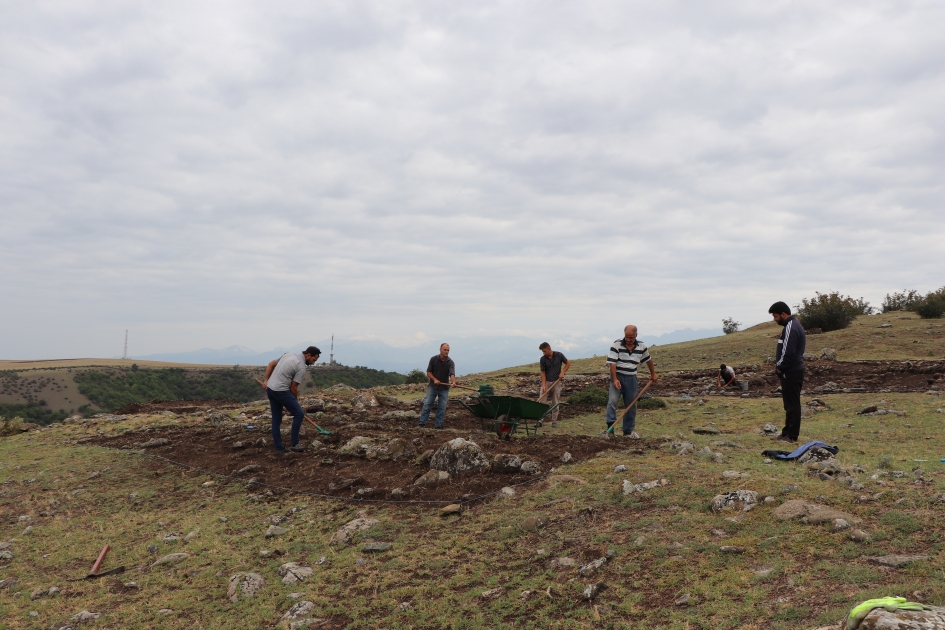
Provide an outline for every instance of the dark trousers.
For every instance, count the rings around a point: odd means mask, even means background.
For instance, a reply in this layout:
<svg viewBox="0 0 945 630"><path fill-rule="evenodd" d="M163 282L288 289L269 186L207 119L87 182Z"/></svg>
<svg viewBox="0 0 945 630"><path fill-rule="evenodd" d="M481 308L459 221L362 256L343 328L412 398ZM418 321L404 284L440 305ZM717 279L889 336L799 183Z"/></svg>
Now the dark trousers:
<svg viewBox="0 0 945 630"><path fill-rule="evenodd" d="M298 446L300 429L304 418L304 412L295 396L289 391L273 391L267 387L267 396L270 402L272 421L272 428L273 443L276 450L284 450L281 434L281 426L284 406L292 414L293 418L291 433L291 446Z"/></svg>
<svg viewBox="0 0 945 630"><path fill-rule="evenodd" d="M801 422L801 391L804 379L804 369L780 374L780 380L782 392L783 405L785 412L785 425L780 435L797 441L799 435Z"/></svg>

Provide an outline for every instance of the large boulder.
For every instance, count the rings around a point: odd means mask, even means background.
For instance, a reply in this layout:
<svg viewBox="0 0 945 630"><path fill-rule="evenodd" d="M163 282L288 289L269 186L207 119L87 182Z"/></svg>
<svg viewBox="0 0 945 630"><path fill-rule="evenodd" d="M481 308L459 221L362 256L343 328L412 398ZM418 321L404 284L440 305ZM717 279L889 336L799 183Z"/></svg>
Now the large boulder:
<svg viewBox="0 0 945 630"><path fill-rule="evenodd" d="M451 476L455 476L490 468L490 460L483 450L475 443L461 438L455 438L442 445L432 456L430 462L430 469L448 472Z"/></svg>
<svg viewBox="0 0 945 630"><path fill-rule="evenodd" d="M232 603L237 603L240 599L251 598L264 589L266 584L264 577L257 573L237 573L230 578L227 591L227 596Z"/></svg>
<svg viewBox="0 0 945 630"><path fill-rule="evenodd" d="M841 519L854 524L861 523L860 519L841 511L801 499L793 499L784 502L774 510L775 516L781 520L792 520L796 519L809 524L815 524L834 521L836 519Z"/></svg>
<svg viewBox="0 0 945 630"><path fill-rule="evenodd" d="M875 608L865 617L858 627L858 630L926 630L945 629L945 607L926 606L926 610L918 611L905 610L887 611L883 608Z"/></svg>
<svg viewBox="0 0 945 630"><path fill-rule="evenodd" d="M378 450L378 456L382 459L389 459L393 461L398 461L402 459L413 457L416 453L414 446L409 442L402 438L394 438L387 443L383 448Z"/></svg>

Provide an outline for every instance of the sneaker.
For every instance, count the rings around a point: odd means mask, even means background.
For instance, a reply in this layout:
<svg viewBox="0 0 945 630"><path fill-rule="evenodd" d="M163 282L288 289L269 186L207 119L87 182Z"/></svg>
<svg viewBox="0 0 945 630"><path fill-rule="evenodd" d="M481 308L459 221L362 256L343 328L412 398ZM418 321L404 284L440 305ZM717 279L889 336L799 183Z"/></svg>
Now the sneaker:
<svg viewBox="0 0 945 630"><path fill-rule="evenodd" d="M442 425L438 426L434 425L436 426L432 427L436 430L441 430L445 428Z"/></svg>
<svg viewBox="0 0 945 630"><path fill-rule="evenodd" d="M299 445L291 446L288 450L295 452L304 452L306 447L300 444Z"/></svg>
<svg viewBox="0 0 945 630"><path fill-rule="evenodd" d="M274 453L278 456L283 456L288 455L290 451L287 449L284 448L280 449L276 449Z"/></svg>

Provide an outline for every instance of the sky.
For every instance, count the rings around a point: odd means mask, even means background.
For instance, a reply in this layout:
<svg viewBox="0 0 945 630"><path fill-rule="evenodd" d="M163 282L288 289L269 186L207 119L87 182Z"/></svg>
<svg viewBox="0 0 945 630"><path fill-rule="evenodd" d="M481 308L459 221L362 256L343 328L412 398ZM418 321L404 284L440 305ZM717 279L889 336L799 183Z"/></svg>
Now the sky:
<svg viewBox="0 0 945 630"><path fill-rule="evenodd" d="M130 356L239 345L261 350L329 337L376 339L402 347L453 337L538 336L552 340L597 333L617 338L626 323L638 324L641 338L685 328L718 328L726 316L750 325L767 320L768 305L834 290L878 304L892 290L934 290L945 283L945 116L945 6L940 2L474 2L170 2L56 2L0 3L0 359L120 356L127 328Z"/></svg>

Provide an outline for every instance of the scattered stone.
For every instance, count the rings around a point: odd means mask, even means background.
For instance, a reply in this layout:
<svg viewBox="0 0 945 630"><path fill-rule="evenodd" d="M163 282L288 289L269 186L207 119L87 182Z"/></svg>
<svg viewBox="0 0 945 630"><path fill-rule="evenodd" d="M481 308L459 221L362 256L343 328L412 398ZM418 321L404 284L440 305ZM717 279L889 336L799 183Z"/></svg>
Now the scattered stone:
<svg viewBox="0 0 945 630"><path fill-rule="evenodd" d="M581 566L578 570L579 574L584 577L588 577L592 575L606 563L608 558L603 557Z"/></svg>
<svg viewBox="0 0 945 630"><path fill-rule="evenodd" d="M628 467L625 465L619 465L614 468L613 472L616 473L620 473L624 472L628 470Z"/></svg>
<svg viewBox="0 0 945 630"><path fill-rule="evenodd" d="M561 460L563 463L567 463L571 461L572 457L570 453L566 452L561 456Z"/></svg>
<svg viewBox="0 0 945 630"><path fill-rule="evenodd" d="M514 497L516 493L514 489L510 487L502 487L499 492L503 495L509 497Z"/></svg>
<svg viewBox="0 0 945 630"><path fill-rule="evenodd" d="M573 567L577 565L577 562L574 558L566 557L560 557L553 559L549 562L549 567L553 569L558 569L569 568Z"/></svg>
<svg viewBox="0 0 945 630"><path fill-rule="evenodd" d="M866 542L870 540L870 535L866 532L860 529L854 529L848 534L848 538L852 541L857 542Z"/></svg>
<svg viewBox="0 0 945 630"><path fill-rule="evenodd" d="M417 486L434 485L447 482L450 478L450 474L444 471L436 470L430 470L415 481L413 485Z"/></svg>
<svg viewBox="0 0 945 630"><path fill-rule="evenodd" d="M725 460L725 456L721 453L716 452L712 456L712 461L715 463L723 463Z"/></svg>
<svg viewBox="0 0 945 630"><path fill-rule="evenodd" d="M362 512L358 517L348 522L333 534L329 542L330 545L341 545L346 544L355 533L366 530L380 522L376 519L367 518L366 513Z"/></svg>
<svg viewBox="0 0 945 630"><path fill-rule="evenodd" d="M163 556L152 564L151 567L176 564L188 558L190 554L186 553L174 553Z"/></svg>
<svg viewBox="0 0 945 630"><path fill-rule="evenodd" d="M165 438L155 438L148 441L149 442L140 443L133 445L137 448L152 448L169 444L169 440Z"/></svg>
<svg viewBox="0 0 945 630"><path fill-rule="evenodd" d="M498 587L491 589L487 590L481 593L480 598L484 600L488 600L496 598L502 595L505 589L502 587Z"/></svg>
<svg viewBox="0 0 945 630"><path fill-rule="evenodd" d="M462 510L461 504L450 504L440 509L440 516L460 515Z"/></svg>
<svg viewBox="0 0 945 630"><path fill-rule="evenodd" d="M583 593L583 598L587 601L592 601L601 593L607 588L606 584L602 582L596 582L598 583L591 584L586 587Z"/></svg>
<svg viewBox="0 0 945 630"><path fill-rule="evenodd" d="M763 499L763 503L767 505L770 505L776 502L776 501L775 497L771 496L767 496Z"/></svg>
<svg viewBox="0 0 945 630"><path fill-rule="evenodd" d="M33 591L30 596L31 600L35 600L47 595L47 590L42 588L38 588Z"/></svg>
<svg viewBox="0 0 945 630"><path fill-rule="evenodd" d="M820 358L821 360L836 361L837 359L837 351L832 348L825 348L821 350Z"/></svg>
<svg viewBox="0 0 945 630"><path fill-rule="evenodd" d="M766 435L772 435L780 433L778 428L772 424L769 423L764 425L762 432Z"/></svg>
<svg viewBox="0 0 945 630"><path fill-rule="evenodd" d="M84 622L96 620L101 617L101 613L84 610L70 617L70 621L79 622Z"/></svg>
<svg viewBox="0 0 945 630"><path fill-rule="evenodd" d="M123 583L123 587L129 589L136 589L137 587L137 583L133 581Z"/></svg>
<svg viewBox="0 0 945 630"><path fill-rule="evenodd" d="M686 606L690 605L691 595L687 593L680 596L674 600L674 605L679 606Z"/></svg>
<svg viewBox="0 0 945 630"><path fill-rule="evenodd" d="M757 503L757 492L748 490L736 490L727 493L718 495L713 498L711 505L712 510L717 512L725 510L733 510L746 512L752 509Z"/></svg>
<svg viewBox="0 0 945 630"><path fill-rule="evenodd" d="M766 577L773 572L773 567L767 566L762 566L764 567L759 567L751 569L753 574L759 577Z"/></svg>
<svg viewBox="0 0 945 630"><path fill-rule="evenodd" d="M833 520L833 531L838 531L847 529L851 526L846 520L841 518L838 518Z"/></svg>
<svg viewBox="0 0 945 630"><path fill-rule="evenodd" d="M534 591L529 589L521 591L519 600L525 601L529 599L534 593Z"/></svg>
<svg viewBox="0 0 945 630"><path fill-rule="evenodd" d="M725 546L718 547L722 553L740 554L745 552L745 548L740 546L725 545Z"/></svg>
<svg viewBox="0 0 945 630"><path fill-rule="evenodd" d="M525 461L522 465L520 471L526 474L535 474L540 472L540 463L533 461Z"/></svg>
<svg viewBox="0 0 945 630"><path fill-rule="evenodd" d="M374 542L366 544L362 547L362 553L380 553L388 551L392 548L392 544L385 542Z"/></svg>
<svg viewBox="0 0 945 630"><path fill-rule="evenodd" d="M315 609L315 603L308 601L300 601L295 604L282 616L281 621L286 622L296 621L305 617Z"/></svg>
<svg viewBox="0 0 945 630"><path fill-rule="evenodd" d="M722 473L723 478L736 479L746 478L751 477L749 473L734 471L729 470Z"/></svg>
<svg viewBox="0 0 945 630"><path fill-rule="evenodd" d="M622 489L624 495L628 495L636 493L641 493L647 490L668 485L668 481L665 479L654 480L654 481L637 484L633 484L631 481L623 480Z"/></svg>
<svg viewBox="0 0 945 630"><path fill-rule="evenodd" d="M178 541L182 538L179 533L168 533L162 539L165 544L173 543Z"/></svg>
<svg viewBox="0 0 945 630"><path fill-rule="evenodd" d="M878 411L878 407L876 405L872 405L865 408L860 411L856 412L858 416L859 415L862 415L874 413Z"/></svg>
<svg viewBox="0 0 945 630"><path fill-rule="evenodd" d="M872 556L865 559L872 564L894 568L899 568L918 561L928 560L930 556L920 555L907 555L893 554L880 557Z"/></svg>
<svg viewBox="0 0 945 630"><path fill-rule="evenodd" d="M47 593L49 597L54 597L60 594L61 592L60 588L56 586L53 586L49 588Z"/></svg>
<svg viewBox="0 0 945 630"><path fill-rule="evenodd" d="M698 427L692 429L692 432L701 435L719 435L721 432L717 429L713 427Z"/></svg>
<svg viewBox="0 0 945 630"><path fill-rule="evenodd" d="M518 472L522 466L522 459L518 455L501 453L493 456L491 465L493 471L497 472L510 473Z"/></svg>
<svg viewBox="0 0 945 630"><path fill-rule="evenodd" d="M634 546L639 547L643 547L646 541L646 539L644 536L640 536L633 541Z"/></svg>
<svg viewBox="0 0 945 630"><path fill-rule="evenodd" d="M156 614L163 615L167 615L172 614L175 612L171 609L170 609L164 608L166 609L159 609Z"/></svg>
<svg viewBox="0 0 945 630"><path fill-rule="evenodd" d="M774 510L775 516L781 520L792 520L797 519L809 524L816 524L834 521L836 519L842 519L850 523L859 523L861 519L837 510L801 499L793 499L784 502Z"/></svg>
<svg viewBox="0 0 945 630"><path fill-rule="evenodd" d="M542 527L546 524L546 520L540 516L529 516L523 520L521 527L526 530L536 530Z"/></svg>
<svg viewBox="0 0 945 630"><path fill-rule="evenodd" d="M424 451L421 455L417 457L415 461L416 465L421 466L427 466L434 453L434 449L429 449Z"/></svg>
<svg viewBox="0 0 945 630"><path fill-rule="evenodd" d="M282 583L287 585L302 582L307 578L312 576L314 572L312 568L303 566L296 562L290 562L282 565L277 569L277 573L282 577Z"/></svg>
<svg viewBox="0 0 945 630"><path fill-rule="evenodd" d="M233 474L243 474L261 469L261 466L257 464L250 464L238 470Z"/></svg>
<svg viewBox="0 0 945 630"><path fill-rule="evenodd" d="M268 529L266 530L265 535L266 538L272 538L286 534L288 531L288 529L275 525L270 525Z"/></svg>
<svg viewBox="0 0 945 630"><path fill-rule="evenodd" d="M477 444L462 438L456 438L443 444L433 455L430 460L430 470L444 471L454 476L476 471L492 467L489 458Z"/></svg>

